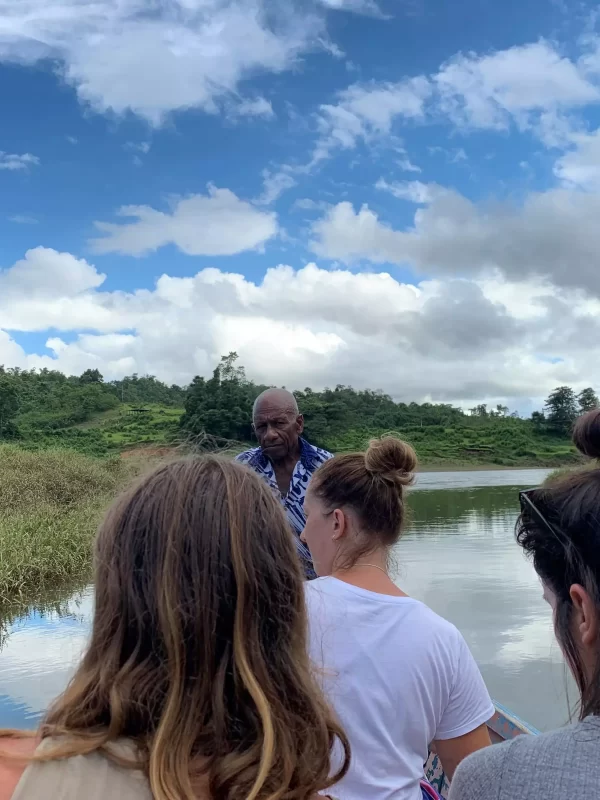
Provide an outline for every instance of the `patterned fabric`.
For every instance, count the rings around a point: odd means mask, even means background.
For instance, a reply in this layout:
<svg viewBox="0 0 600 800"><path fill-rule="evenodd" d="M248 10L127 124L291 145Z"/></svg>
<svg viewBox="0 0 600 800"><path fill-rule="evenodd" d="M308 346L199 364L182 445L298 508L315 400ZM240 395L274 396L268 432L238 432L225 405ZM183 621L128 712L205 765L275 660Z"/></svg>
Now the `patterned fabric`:
<svg viewBox="0 0 600 800"><path fill-rule="evenodd" d="M300 459L295 466L289 490L286 496L282 496L279 489L272 464L260 447L246 451L238 455L235 460L248 466L258 474L269 484L277 498L281 501L286 510L288 518L296 535L296 547L303 562L307 579L312 579L316 577L312 564L310 552L307 547L299 538L304 528L306 521L303 508L305 496L310 479L319 466L333 456L327 451L313 446L304 439L300 437Z"/></svg>
<svg viewBox="0 0 600 800"><path fill-rule="evenodd" d="M422 796L423 800L442 800L441 796L438 793L430 784L425 781L421 781L421 786Z"/></svg>

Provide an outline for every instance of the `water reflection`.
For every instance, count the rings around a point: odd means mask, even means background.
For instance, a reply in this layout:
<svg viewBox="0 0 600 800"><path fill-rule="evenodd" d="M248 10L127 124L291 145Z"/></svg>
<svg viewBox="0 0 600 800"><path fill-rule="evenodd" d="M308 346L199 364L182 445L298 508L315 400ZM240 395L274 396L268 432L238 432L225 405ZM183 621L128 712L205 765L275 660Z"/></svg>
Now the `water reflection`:
<svg viewBox="0 0 600 800"><path fill-rule="evenodd" d="M547 729L564 724L568 717L565 689L567 682L561 654L553 635L550 610L542 597L542 589L533 569L514 540L514 528L518 507L517 489L513 486L489 487L455 490L424 490L411 494L412 524L396 552L398 583L407 591L456 624L467 640L494 697L538 728Z"/></svg>
<svg viewBox="0 0 600 800"><path fill-rule="evenodd" d="M458 626L470 645L493 696L535 726L544 730L564 723L567 718L564 671L558 646L554 643L550 613L533 570L514 541L514 524L518 508L517 487L536 485L545 478L545 471L431 473L420 476L416 490L409 495L413 521L396 552L398 584ZM22 616L13 614L0 629L0 726L33 727L51 700L64 688L86 644L93 605L93 591L90 586L62 599L54 599Z"/></svg>
<svg viewBox="0 0 600 800"><path fill-rule="evenodd" d="M34 727L52 699L64 689L77 663L86 644L93 605L93 589L89 587L61 600L53 600L12 621L8 627L0 658L0 725L7 727Z"/></svg>

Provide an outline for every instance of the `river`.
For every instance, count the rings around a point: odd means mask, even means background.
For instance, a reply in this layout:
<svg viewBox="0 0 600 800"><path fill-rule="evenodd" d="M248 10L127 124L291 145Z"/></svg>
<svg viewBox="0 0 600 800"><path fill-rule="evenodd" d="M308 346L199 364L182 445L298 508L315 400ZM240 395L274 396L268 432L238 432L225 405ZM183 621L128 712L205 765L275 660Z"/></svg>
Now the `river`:
<svg viewBox="0 0 600 800"><path fill-rule="evenodd" d="M409 594L423 601L458 626L465 637L481 669L492 696L542 731L565 723L568 718L565 669L553 637L550 610L542 598L542 590L535 573L514 541L514 524L518 507L517 489L537 485L548 474L542 470L423 473L410 495L411 523L393 556L397 582ZM93 604L93 590L89 587L6 624L0 656L0 727L33 727L53 697L63 688L86 643Z"/></svg>

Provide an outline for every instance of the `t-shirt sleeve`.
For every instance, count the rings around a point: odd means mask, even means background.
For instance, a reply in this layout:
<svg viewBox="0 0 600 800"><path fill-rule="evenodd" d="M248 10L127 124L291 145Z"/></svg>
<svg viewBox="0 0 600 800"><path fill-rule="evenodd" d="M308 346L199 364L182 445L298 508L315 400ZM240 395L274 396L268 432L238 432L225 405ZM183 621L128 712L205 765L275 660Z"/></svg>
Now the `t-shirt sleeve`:
<svg viewBox="0 0 600 800"><path fill-rule="evenodd" d="M501 797L502 783L502 776L507 755L510 748L510 743L502 745L497 745L480 750L463 760L457 768L451 783L448 800L497 800Z"/></svg>
<svg viewBox="0 0 600 800"><path fill-rule="evenodd" d="M490 719L493 715L495 710L479 669L462 635L456 630L455 649L455 669L448 702L436 731L435 739L444 740L455 738L469 733Z"/></svg>

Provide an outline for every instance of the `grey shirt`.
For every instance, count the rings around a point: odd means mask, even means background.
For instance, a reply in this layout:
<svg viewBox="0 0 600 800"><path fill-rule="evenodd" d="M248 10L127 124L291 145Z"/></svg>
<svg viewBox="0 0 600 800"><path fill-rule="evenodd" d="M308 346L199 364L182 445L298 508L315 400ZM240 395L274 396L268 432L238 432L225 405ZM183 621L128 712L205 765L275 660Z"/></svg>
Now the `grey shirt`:
<svg viewBox="0 0 600 800"><path fill-rule="evenodd" d="M539 736L521 735L509 742L493 746L477 752L463 761L456 770L449 794L449 800L533 800L539 798L543 800L571 800L600 797L600 717L590 716L579 723Z"/></svg>

